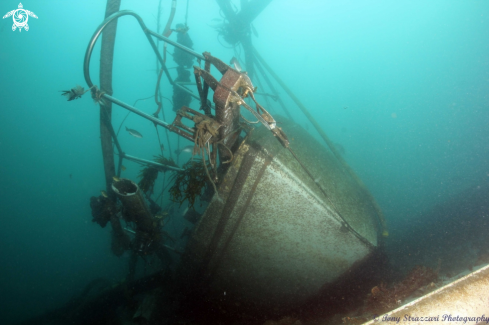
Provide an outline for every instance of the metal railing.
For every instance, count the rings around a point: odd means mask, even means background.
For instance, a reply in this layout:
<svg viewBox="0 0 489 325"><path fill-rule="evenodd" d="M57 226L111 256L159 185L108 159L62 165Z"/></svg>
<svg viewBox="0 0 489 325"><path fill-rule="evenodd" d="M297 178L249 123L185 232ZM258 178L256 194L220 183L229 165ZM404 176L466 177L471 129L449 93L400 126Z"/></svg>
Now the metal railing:
<svg viewBox="0 0 489 325"><path fill-rule="evenodd" d="M89 88L92 88L94 85L91 79L89 70L91 57L95 44L103 31L109 23L123 16L132 16L137 20L142 30L147 38L165 73L170 84L181 89L200 101L200 97L191 92L189 89L174 81L171 77L163 59L152 37L156 38L174 46L194 56L199 60L205 60L204 56L168 38L148 29L141 17L132 11L119 11L106 18L98 27L91 38L85 54L83 68L85 80ZM102 93L100 97L132 112L146 119L179 135L191 141L195 140L186 133L166 122L156 117L146 113L106 93ZM182 169L171 166L165 165L128 155L123 152L113 128L110 120L108 114L106 114L106 122L117 149L119 158L118 175L120 175L122 159L126 159L139 162L145 164L162 167L177 171Z"/></svg>

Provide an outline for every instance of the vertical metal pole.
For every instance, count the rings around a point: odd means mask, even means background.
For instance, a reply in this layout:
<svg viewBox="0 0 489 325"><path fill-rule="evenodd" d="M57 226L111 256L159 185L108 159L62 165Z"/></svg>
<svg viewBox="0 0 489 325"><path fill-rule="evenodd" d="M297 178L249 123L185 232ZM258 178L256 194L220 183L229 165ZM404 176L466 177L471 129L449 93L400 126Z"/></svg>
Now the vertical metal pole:
<svg viewBox="0 0 489 325"><path fill-rule="evenodd" d="M105 101L105 105L100 105L100 123L101 141L107 193L112 200L116 200L115 194L112 189L112 178L115 174L115 168L114 155L112 143L111 121L112 103L109 101ZM100 88L109 95L113 95L112 84L112 76L114 48L117 24L117 20L110 22L103 32L102 37L100 64ZM111 248L113 253L117 256L121 256L129 247L130 238L123 232L120 220L113 214L110 219L113 231ZM120 10L121 0L107 0L105 18Z"/></svg>
<svg viewBox="0 0 489 325"><path fill-rule="evenodd" d="M114 155L112 143L112 134L104 121L107 117L107 123L111 123L112 102L106 101L106 105L100 105L100 125L102 152L104 165L107 192L112 197L113 195L112 186L112 178L115 174L115 170ZM113 95L112 84L113 57L115 40L117 24L117 20L110 22L103 32L102 37L100 64L100 89L110 95ZM121 0L108 0L107 3L105 17L106 18L118 11L119 12Z"/></svg>

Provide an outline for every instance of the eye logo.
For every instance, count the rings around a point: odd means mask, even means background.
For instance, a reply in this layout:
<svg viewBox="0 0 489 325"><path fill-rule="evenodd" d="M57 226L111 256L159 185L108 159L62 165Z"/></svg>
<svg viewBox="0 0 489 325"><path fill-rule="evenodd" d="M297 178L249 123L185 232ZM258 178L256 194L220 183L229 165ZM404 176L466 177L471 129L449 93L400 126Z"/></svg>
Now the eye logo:
<svg viewBox="0 0 489 325"><path fill-rule="evenodd" d="M17 27L18 29L19 27L19 32L24 28L27 32L29 29L29 27L27 23L28 19L28 16L30 16L37 19L38 18L33 12L23 9L23 5L19 2L18 9L10 11L5 16L4 14L3 19L4 19L8 17L13 16L13 20L14 24L12 26L12 31L15 31Z"/></svg>

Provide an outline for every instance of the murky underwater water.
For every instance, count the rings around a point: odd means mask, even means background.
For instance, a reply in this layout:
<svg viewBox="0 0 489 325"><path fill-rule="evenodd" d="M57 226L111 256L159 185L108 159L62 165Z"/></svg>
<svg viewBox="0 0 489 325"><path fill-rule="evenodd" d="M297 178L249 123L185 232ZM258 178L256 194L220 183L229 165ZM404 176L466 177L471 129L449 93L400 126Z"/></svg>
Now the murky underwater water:
<svg viewBox="0 0 489 325"><path fill-rule="evenodd" d="M273 116L300 160L285 149L279 132L262 152L260 143L245 149L231 148L244 167L237 167L225 178L225 164L218 168L195 165L180 179L208 185L191 209L184 188L173 187L177 173L151 170L128 158L119 164L118 147L114 146L115 173L143 185L149 223L129 219L127 209L117 200L115 219L94 221L90 196L103 203L112 190L107 186L100 141L100 107L87 97L102 98L103 92L71 93L77 84L88 89L82 67L88 42L105 15L105 3L62 4L55 1L21 4L7 1L1 4L5 16L0 27L2 72L0 132L2 200L1 255L2 323L104 322L160 323L160 319L183 323L320 324L361 323L373 315L406 303L488 263L486 227L489 202L487 133L489 76L486 35L489 6L483 2L448 3L439 1L424 3L378 1L370 3L312 1L307 3L291 1L265 1L253 16L253 1L241 15L252 22L235 27L226 15L238 14L246 2L230 1L230 7L220 8L218 2L178 1L169 39L192 47L199 56L206 50L233 68L246 70L258 103ZM159 69L154 52L133 17L121 17L115 41L112 86L114 97L150 115L158 112L158 118L171 124L182 104L204 114L206 106L200 102L192 66L206 66L168 45L165 55L163 42L157 43L171 78L182 83L182 87L172 86L163 72L156 102L154 97ZM171 157L181 169L190 159L203 160L186 147L195 143L113 104L111 120L121 148L128 156L168 163ZM123 1L120 9L137 12L150 30L162 32L171 11L171 1ZM222 198L205 214L206 205L215 191L206 174L219 176ZM89 71L93 83L99 85L100 39L94 48ZM268 117L263 110L256 116L242 107L240 113L249 122ZM186 249L187 259L200 261L187 268L179 260ZM129 273L138 281L132 289L123 284ZM352 178L342 182L350 167L363 183ZM200 121L184 122L189 133ZM378 204L387 224L384 228L374 202ZM213 67L210 73L222 83L220 72ZM216 116L212 86L208 98ZM329 148L315 123L322 128L330 142ZM306 117L299 105L309 110L313 122ZM239 142L243 139L227 137L222 142ZM204 123L200 129L220 133ZM204 226L195 226L203 218L208 221ZM95 299L105 289L107 297ZM245 87L234 89L244 96ZM27 23L20 33L17 24ZM164 272L170 263L171 276ZM235 121L247 122L236 114ZM159 229L157 236L147 229ZM246 101L255 110L254 101Z"/></svg>

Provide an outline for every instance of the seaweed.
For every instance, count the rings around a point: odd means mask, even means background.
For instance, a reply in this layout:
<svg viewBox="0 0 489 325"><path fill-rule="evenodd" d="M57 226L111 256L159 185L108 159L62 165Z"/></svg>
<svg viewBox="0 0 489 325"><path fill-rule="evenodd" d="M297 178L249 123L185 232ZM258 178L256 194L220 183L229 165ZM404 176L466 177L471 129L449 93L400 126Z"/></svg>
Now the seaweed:
<svg viewBox="0 0 489 325"><path fill-rule="evenodd" d="M149 191L153 192L154 185L158 175L158 169L152 166L147 166L140 171L139 175L137 176L141 178L141 179L138 184L141 190L145 193Z"/></svg>
<svg viewBox="0 0 489 325"><path fill-rule="evenodd" d="M166 172L172 170L166 166L175 167L179 166L170 158L166 158L161 155L157 155L159 156L154 156L154 161L165 166L156 166L149 165L141 170L138 176L141 179L138 184L141 190L145 193L153 191L154 185L156 180L158 176L158 172Z"/></svg>
<svg viewBox="0 0 489 325"><path fill-rule="evenodd" d="M183 170L176 172L173 177L174 181L174 185L169 190L171 201L181 204L187 199L189 203L189 208L193 208L197 196L201 196L206 187L208 181L205 169L204 163L201 161L190 160L183 166Z"/></svg>
<svg viewBox="0 0 489 325"><path fill-rule="evenodd" d="M160 167L156 168L159 170L157 171L164 172L172 170L166 167L167 166L173 167L177 167L178 169L178 165L174 162L174 160L170 158L166 158L162 155L157 155L159 156L155 156L155 162L156 162L165 166Z"/></svg>

